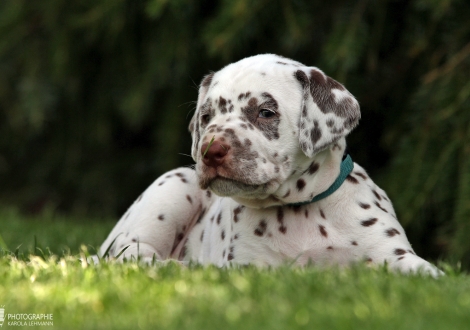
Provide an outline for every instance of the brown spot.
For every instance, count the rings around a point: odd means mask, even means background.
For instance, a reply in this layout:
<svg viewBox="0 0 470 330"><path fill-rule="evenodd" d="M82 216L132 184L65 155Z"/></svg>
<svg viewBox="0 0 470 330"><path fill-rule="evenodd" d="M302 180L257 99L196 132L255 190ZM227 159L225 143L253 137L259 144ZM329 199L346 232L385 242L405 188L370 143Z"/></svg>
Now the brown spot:
<svg viewBox="0 0 470 330"><path fill-rule="evenodd" d="M320 225L319 224L319 229L322 236L327 237L328 237L328 235L327 231L326 231L324 226Z"/></svg>
<svg viewBox="0 0 470 330"><path fill-rule="evenodd" d="M296 214L300 212L301 210L302 205L291 205L290 207Z"/></svg>
<svg viewBox="0 0 470 330"><path fill-rule="evenodd" d="M184 178L179 179L184 183L185 183L189 182Z"/></svg>
<svg viewBox="0 0 470 330"><path fill-rule="evenodd" d="M225 238L225 232L226 231L222 230L221 235L221 239L224 240Z"/></svg>
<svg viewBox="0 0 470 330"><path fill-rule="evenodd" d="M279 231L284 234L286 233L287 229L284 225L284 210L281 208L283 207L278 207L277 210L277 221L280 225L279 227Z"/></svg>
<svg viewBox="0 0 470 330"><path fill-rule="evenodd" d="M304 215L305 213L305 217L308 218L309 214L308 209L306 209Z"/></svg>
<svg viewBox="0 0 470 330"><path fill-rule="evenodd" d="M406 254L406 250L402 249L398 249L400 248L394 250L394 252L395 255L402 255Z"/></svg>
<svg viewBox="0 0 470 330"><path fill-rule="evenodd" d="M263 236L267 228L267 224L265 220L261 220L258 225L258 227L254 230L255 235L259 236Z"/></svg>
<svg viewBox="0 0 470 330"><path fill-rule="evenodd" d="M314 174L319 168L319 164L315 162L312 162L307 170L310 175Z"/></svg>
<svg viewBox="0 0 470 330"><path fill-rule="evenodd" d="M184 176L184 174L177 172L179 173L175 173L175 175L181 178L185 177Z"/></svg>
<svg viewBox="0 0 470 330"><path fill-rule="evenodd" d="M320 139L322 135L322 132L319 126L318 121L315 120L314 122L314 126L311 130L310 133L310 137L313 145L315 146L316 142L318 142Z"/></svg>
<svg viewBox="0 0 470 330"><path fill-rule="evenodd" d="M285 198L289 196L290 194L290 190L289 190L281 197L284 198Z"/></svg>
<svg viewBox="0 0 470 330"><path fill-rule="evenodd" d="M222 255L223 259L225 257L226 251L224 248Z"/></svg>
<svg viewBox="0 0 470 330"><path fill-rule="evenodd" d="M234 257L232 253L231 253L229 253L228 258L227 257L228 261L230 261L234 259Z"/></svg>
<svg viewBox="0 0 470 330"><path fill-rule="evenodd" d="M164 181L161 182L157 185L160 186L164 184L166 182Z"/></svg>
<svg viewBox="0 0 470 330"><path fill-rule="evenodd" d="M219 109L223 115L224 114L227 113L227 100L221 96L219 98Z"/></svg>
<svg viewBox="0 0 470 330"><path fill-rule="evenodd" d="M326 218L324 214L323 210L320 209L320 214L323 219L327 219Z"/></svg>
<svg viewBox="0 0 470 330"><path fill-rule="evenodd" d="M283 222L284 214L283 209L282 207L278 207L277 210L277 220L281 225Z"/></svg>
<svg viewBox="0 0 470 330"><path fill-rule="evenodd" d="M397 259L398 261L404 259L406 257L402 256Z"/></svg>
<svg viewBox="0 0 470 330"><path fill-rule="evenodd" d="M216 220L217 224L220 224L222 216L222 213L220 212L217 217L217 222Z"/></svg>
<svg viewBox="0 0 470 330"><path fill-rule="evenodd" d="M203 241L204 233L204 229L201 233L200 238L201 243Z"/></svg>
<svg viewBox="0 0 470 330"><path fill-rule="evenodd" d="M381 196L374 190L372 190L372 191L375 196L379 201L382 200Z"/></svg>
<svg viewBox="0 0 470 330"><path fill-rule="evenodd" d="M352 241L351 244L355 246L359 245L358 244L356 241Z"/></svg>
<svg viewBox="0 0 470 330"><path fill-rule="evenodd" d="M180 233L178 234L176 239L178 240L176 241L181 241L184 237L184 233Z"/></svg>
<svg viewBox="0 0 470 330"><path fill-rule="evenodd" d="M400 235L400 233L397 229L393 228L389 228L391 229L386 230L386 233L388 237L392 237L396 235Z"/></svg>
<svg viewBox="0 0 470 330"><path fill-rule="evenodd" d="M386 213L388 213L388 211L382 207L381 206L376 200L374 203L378 208L379 208Z"/></svg>
<svg viewBox="0 0 470 330"><path fill-rule="evenodd" d="M349 174L346 178L346 180L354 184L358 184L359 182L356 178L350 175Z"/></svg>
<svg viewBox="0 0 470 330"><path fill-rule="evenodd" d="M376 218L370 218L372 219L362 221L361 224L363 226L368 227L373 225L379 220Z"/></svg>
<svg viewBox="0 0 470 330"><path fill-rule="evenodd" d="M238 216L242 211L244 207L245 206L240 205L234 209L233 212L233 219L236 224L239 220Z"/></svg>
<svg viewBox="0 0 470 330"><path fill-rule="evenodd" d="M353 172L354 174L360 177L364 180L367 180L367 176L364 174L360 172Z"/></svg>
<svg viewBox="0 0 470 330"><path fill-rule="evenodd" d="M138 239L134 238L130 241L135 242L137 242L137 240Z"/></svg>
<svg viewBox="0 0 470 330"><path fill-rule="evenodd" d="M361 203L360 201L359 206L364 209L369 209L370 207L370 205L365 203Z"/></svg>
<svg viewBox="0 0 470 330"><path fill-rule="evenodd" d="M333 250L333 247L332 246L328 246L327 249L328 250Z"/></svg>
<svg viewBox="0 0 470 330"><path fill-rule="evenodd" d="M206 192L206 196L209 198L211 198L211 191L207 190Z"/></svg>
<svg viewBox="0 0 470 330"><path fill-rule="evenodd" d="M192 198L188 195L186 195L186 199L192 204Z"/></svg>
<svg viewBox="0 0 470 330"><path fill-rule="evenodd" d="M164 216L165 215L161 214L158 216L158 220L164 220Z"/></svg>
<svg viewBox="0 0 470 330"><path fill-rule="evenodd" d="M306 183L303 179L299 179L296 184L297 189L298 191L302 191L306 185Z"/></svg>
<svg viewBox="0 0 470 330"><path fill-rule="evenodd" d="M235 240L239 238L239 234L235 234L234 239Z"/></svg>

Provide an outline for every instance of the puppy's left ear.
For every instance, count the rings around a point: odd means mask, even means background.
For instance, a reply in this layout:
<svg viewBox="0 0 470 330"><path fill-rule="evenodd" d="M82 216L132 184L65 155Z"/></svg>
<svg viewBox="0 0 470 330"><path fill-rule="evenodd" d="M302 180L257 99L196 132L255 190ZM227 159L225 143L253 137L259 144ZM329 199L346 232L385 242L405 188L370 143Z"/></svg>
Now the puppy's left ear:
<svg viewBox="0 0 470 330"><path fill-rule="evenodd" d="M326 75L320 69L309 67L302 70L297 70L294 74L295 78L299 81L303 90L303 94L301 114L299 121L299 141L302 151L309 157L311 157L347 135L358 123L361 116L359 105L356 99L348 92L344 86Z"/></svg>
<svg viewBox="0 0 470 330"><path fill-rule="evenodd" d="M192 136L192 144L191 155L194 161L197 162L197 156L198 146L200 139L200 131L199 118L200 108L206 95L212 81L212 79L215 73L213 72L204 77L202 80L199 88L198 99L196 107L195 112L191 120L188 128Z"/></svg>

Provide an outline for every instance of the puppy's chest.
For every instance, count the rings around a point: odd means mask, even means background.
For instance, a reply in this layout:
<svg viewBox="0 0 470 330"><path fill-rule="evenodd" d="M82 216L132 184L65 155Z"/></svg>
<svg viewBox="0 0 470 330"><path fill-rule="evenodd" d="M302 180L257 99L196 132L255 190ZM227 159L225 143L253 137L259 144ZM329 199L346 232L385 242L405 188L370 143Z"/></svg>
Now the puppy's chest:
<svg viewBox="0 0 470 330"><path fill-rule="evenodd" d="M294 260L298 263L340 261L339 259L349 259L347 246L351 244L345 235L344 230L332 215L327 220L327 212L314 205L309 205L294 207L274 207L266 209L252 209L242 206L227 198L221 198L208 208L201 220L192 230L188 238L186 259L194 260L200 263L213 263L221 266L229 263L244 264L251 263L261 265L273 265Z"/></svg>

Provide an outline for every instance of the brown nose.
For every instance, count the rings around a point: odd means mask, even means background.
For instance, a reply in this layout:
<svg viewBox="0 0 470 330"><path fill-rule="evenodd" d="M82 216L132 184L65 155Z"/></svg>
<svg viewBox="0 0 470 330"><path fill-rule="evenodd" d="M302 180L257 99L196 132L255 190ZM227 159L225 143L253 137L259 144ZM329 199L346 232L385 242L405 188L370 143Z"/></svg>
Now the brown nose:
<svg viewBox="0 0 470 330"><path fill-rule="evenodd" d="M222 143L218 141L214 141L212 144L208 143L204 143L201 148L201 152L204 164L210 167L214 167L215 168L219 166L223 163L228 152L231 147L226 144Z"/></svg>

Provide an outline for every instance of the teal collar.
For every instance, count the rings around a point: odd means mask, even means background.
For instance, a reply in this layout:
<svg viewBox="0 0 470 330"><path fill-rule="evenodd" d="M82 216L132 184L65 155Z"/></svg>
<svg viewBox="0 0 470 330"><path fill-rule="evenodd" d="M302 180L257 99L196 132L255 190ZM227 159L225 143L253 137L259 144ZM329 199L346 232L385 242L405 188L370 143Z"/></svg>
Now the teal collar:
<svg viewBox="0 0 470 330"><path fill-rule="evenodd" d="M294 203L286 204L289 206L300 206L305 205L316 202L329 196L335 192L343 183L347 177L352 171L354 166L352 159L349 154L346 154L341 163L340 172L337 178L329 188L325 191L319 194L309 201Z"/></svg>

